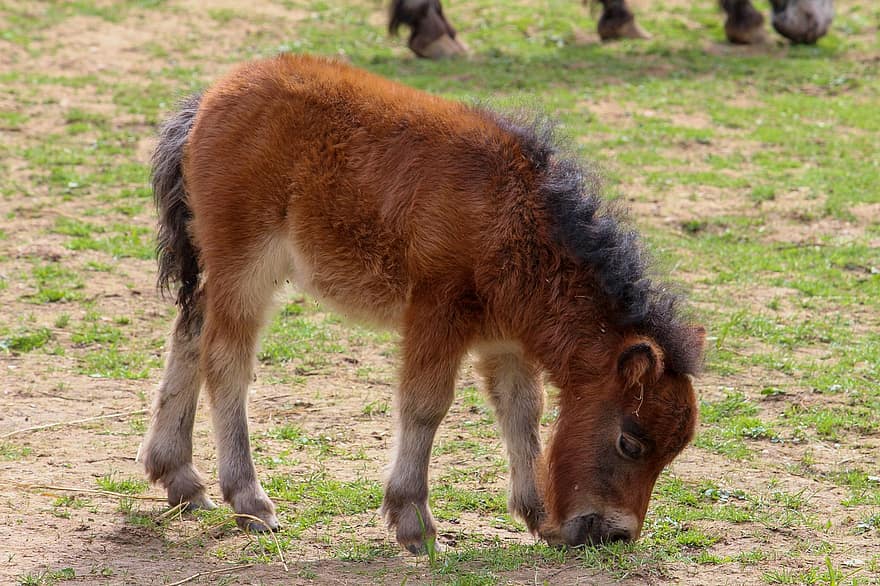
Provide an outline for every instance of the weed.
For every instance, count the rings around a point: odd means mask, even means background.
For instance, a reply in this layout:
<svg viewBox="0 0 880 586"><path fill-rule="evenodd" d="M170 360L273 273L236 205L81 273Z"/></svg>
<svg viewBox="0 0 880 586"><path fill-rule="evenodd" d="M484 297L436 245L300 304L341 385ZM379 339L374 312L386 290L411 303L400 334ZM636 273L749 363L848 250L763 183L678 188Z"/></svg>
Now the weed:
<svg viewBox="0 0 880 586"><path fill-rule="evenodd" d="M47 570L34 574L26 574L18 576L18 582L19 586L51 586L60 581L76 580L76 571L72 568L61 568L63 569L53 571Z"/></svg>
<svg viewBox="0 0 880 586"><path fill-rule="evenodd" d="M23 446L19 446L6 441L0 441L0 460L5 461L15 461L20 460L30 455L32 451L31 447Z"/></svg>
<svg viewBox="0 0 880 586"><path fill-rule="evenodd" d="M372 401L364 405L362 409L362 414L368 417L371 417L379 415L387 415L390 410L389 402L385 400L379 401Z"/></svg>
<svg viewBox="0 0 880 586"><path fill-rule="evenodd" d="M148 487L148 483L142 479L138 478L121 478L115 473L109 473L97 479L97 483L100 488L106 491L123 494L134 495L140 494L146 491ZM131 499L126 500L129 510L131 507Z"/></svg>
<svg viewBox="0 0 880 586"><path fill-rule="evenodd" d="M26 353L44 347L52 338L52 334L48 328L40 328L30 331L21 331L0 340L0 349L16 353Z"/></svg>
<svg viewBox="0 0 880 586"><path fill-rule="evenodd" d="M36 292L25 298L36 303L50 303L70 301L76 301L82 298L81 290L84 286L84 281L77 273L56 263L51 263L33 267L32 274L37 288Z"/></svg>

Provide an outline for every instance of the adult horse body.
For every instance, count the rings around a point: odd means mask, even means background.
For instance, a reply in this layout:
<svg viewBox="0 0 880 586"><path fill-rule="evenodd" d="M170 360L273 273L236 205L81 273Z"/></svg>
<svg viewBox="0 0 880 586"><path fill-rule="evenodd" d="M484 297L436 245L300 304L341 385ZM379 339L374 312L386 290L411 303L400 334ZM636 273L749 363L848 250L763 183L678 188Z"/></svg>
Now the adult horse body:
<svg viewBox="0 0 880 586"><path fill-rule="evenodd" d="M591 191L591 177L574 162L558 154L541 126L519 125L491 111L443 100L339 63L303 56L284 55L240 67L200 96L192 97L164 126L153 158L153 187L159 214L159 285L177 284L178 316L142 455L148 477L166 486L169 503L211 508L203 482L192 463L192 425L201 384L210 395L222 493L247 530L277 529L275 508L258 483L249 448L245 402L259 335L279 284L287 279L342 312L401 330L402 362L397 394L396 455L385 485L383 513L403 546L419 552L436 531L428 506L428 465L434 434L452 401L459 363L468 350L474 350L510 456L510 510L549 541L573 544L638 538L655 478L692 438L697 412L691 378L701 362L703 331L679 318L676 298L648 278L640 242ZM539 437L543 370L560 389L558 420L544 456Z"/></svg>
<svg viewBox="0 0 880 586"><path fill-rule="evenodd" d="M392 0L390 11L389 31L395 35L401 25L408 25L411 30L408 45L419 57L436 58L451 56L464 52L464 48L456 38L456 32L444 15L440 0ZM777 32L796 43L813 43L826 34L833 17L833 0L770 0L773 13L772 23ZM753 44L763 40L763 16L755 9L750 0L719 0L726 14L725 33L730 42L741 44ZM647 38L648 36L635 21L634 16L626 0L598 0L602 6L602 13L598 23L598 32L602 41L625 38Z"/></svg>

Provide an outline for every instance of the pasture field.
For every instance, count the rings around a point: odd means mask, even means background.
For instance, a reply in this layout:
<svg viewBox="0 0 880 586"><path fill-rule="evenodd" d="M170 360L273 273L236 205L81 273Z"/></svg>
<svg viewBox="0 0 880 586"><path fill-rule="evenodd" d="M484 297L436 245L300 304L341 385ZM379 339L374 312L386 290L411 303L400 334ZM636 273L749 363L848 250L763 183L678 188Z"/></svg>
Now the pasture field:
<svg viewBox="0 0 880 586"><path fill-rule="evenodd" d="M189 583L488 584L880 584L880 5L869 1L839 0L832 32L815 47L791 47L774 38L766 47L735 47L723 43L722 18L713 0L637 1L637 15L654 40L601 45L594 30L597 14L573 0L459 0L446 7L472 53L467 59L436 63L413 59L402 41L386 38L384 0L0 0L0 584L170 584L198 575ZM370 70L450 98L538 108L559 119L572 147L602 169L608 195L627 201L659 264L689 295L711 338L706 371L698 382L702 415L697 439L658 480L641 541L632 544L564 551L538 544L506 511L506 462L494 422L469 365L462 371L456 403L439 433L432 463L432 503L446 551L419 559L399 550L379 517L382 469L390 456L396 335L355 327L291 290L265 337L250 401L251 437L261 480L279 508L283 530L274 536L247 536L236 530L227 507L193 516L166 510L160 489L147 485L135 456L146 426L150 394L157 385L174 308L155 293L154 214L147 178L156 125L179 97L205 86L236 62L285 50L339 56ZM204 400L197 419L195 460L219 502L214 448ZM543 420L548 431L555 415L551 404Z"/></svg>

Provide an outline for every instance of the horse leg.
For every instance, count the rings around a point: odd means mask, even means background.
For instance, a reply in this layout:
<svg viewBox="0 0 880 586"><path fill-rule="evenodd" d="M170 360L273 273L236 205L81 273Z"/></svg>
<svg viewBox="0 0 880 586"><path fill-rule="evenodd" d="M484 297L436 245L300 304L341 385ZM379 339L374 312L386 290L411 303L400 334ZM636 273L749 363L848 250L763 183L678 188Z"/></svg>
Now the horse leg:
<svg viewBox="0 0 880 586"><path fill-rule="evenodd" d="M650 35L636 23L633 14L627 5L626 0L599 0L604 8L598 24L598 31L600 38L604 41L623 39L649 39Z"/></svg>
<svg viewBox="0 0 880 586"><path fill-rule="evenodd" d="M488 397L495 411L501 433L507 448L510 467L510 493L508 503L509 510L524 521L531 532L536 533L543 519L544 510L536 478L536 469L541 456L540 429L540 418L543 411L543 390L540 378L541 370L539 366L526 360L518 349L508 349L500 352L484 351L477 366L478 370L485 380Z"/></svg>
<svg viewBox="0 0 880 586"><path fill-rule="evenodd" d="M763 26L764 18L754 7L749 0L721 0L721 5L727 15L724 28L728 40L735 44L759 44L765 42L765 35Z"/></svg>
<svg viewBox="0 0 880 586"><path fill-rule="evenodd" d="M772 23L775 30L780 34L796 43L812 44L827 33L833 19L833 0L770 0L773 11Z"/></svg>
<svg viewBox="0 0 880 586"><path fill-rule="evenodd" d="M241 529L259 532L278 529L279 525L273 504L260 485L250 451L247 416L247 390L253 376L258 336L266 317L277 283L284 280L284 256L276 251L263 250L238 263L211 262L207 270L206 297L207 307L202 337L201 357L206 389L210 398L212 419L217 447L220 487L224 498L239 516L236 520ZM271 259L278 263L270 266Z"/></svg>
<svg viewBox="0 0 880 586"><path fill-rule="evenodd" d="M164 376L154 400L150 429L141 451L147 475L151 481L161 483L166 489L169 504L173 507L185 502L188 509L214 509L212 501L206 496L204 483L192 463L192 431L201 383L199 368L199 345L204 315L203 295L197 292L197 297L190 310L181 310L174 324Z"/></svg>
<svg viewBox="0 0 880 586"><path fill-rule="evenodd" d="M454 315L426 306L423 311L408 311L403 341L403 362L396 400L398 416L395 453L385 485L382 513L391 528L396 528L396 537L399 543L414 554L425 553L427 546L436 536L435 524L428 505L428 468L433 441L437 429L452 403L456 376L461 358L465 350L465 338L456 326Z"/></svg>
<svg viewBox="0 0 880 586"><path fill-rule="evenodd" d="M411 30L408 44L410 48L417 56L432 59L436 59L458 55L465 53L465 48L456 38L456 31L444 16L440 0L393 0L390 10L389 33L396 34L401 24L409 26Z"/></svg>

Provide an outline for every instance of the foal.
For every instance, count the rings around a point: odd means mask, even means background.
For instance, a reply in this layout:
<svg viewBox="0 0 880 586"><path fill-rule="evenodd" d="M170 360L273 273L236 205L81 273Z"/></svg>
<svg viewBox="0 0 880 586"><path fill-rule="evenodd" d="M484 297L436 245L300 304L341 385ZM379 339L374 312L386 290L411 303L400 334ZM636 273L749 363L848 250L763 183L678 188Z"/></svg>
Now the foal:
<svg viewBox="0 0 880 586"><path fill-rule="evenodd" d="M593 194L593 181L575 163L556 154L548 132L535 125L519 125L491 111L446 101L339 63L311 57L284 55L239 67L200 96L191 97L164 125L153 159L153 187L159 214L159 285L178 283L176 317L165 374L154 403L151 427L142 454L148 477L166 487L169 503L208 508L213 506L192 463L192 427L200 386L207 387L216 437L221 491L245 530L276 530L278 522L273 505L258 482L249 447L246 402L260 329L266 324L274 292L287 279L339 312L401 330L402 360L397 400L396 454L385 485L382 512L402 545L417 553L437 532L428 507L428 466L434 434L452 402L459 362L474 349L510 458L510 510L546 539L571 545L638 538L655 478L692 438L697 412L690 378L701 362L703 331L679 318L676 299L649 279L640 243ZM545 457L541 454L539 422L543 407L542 374L545 370L560 389L559 414Z"/></svg>

